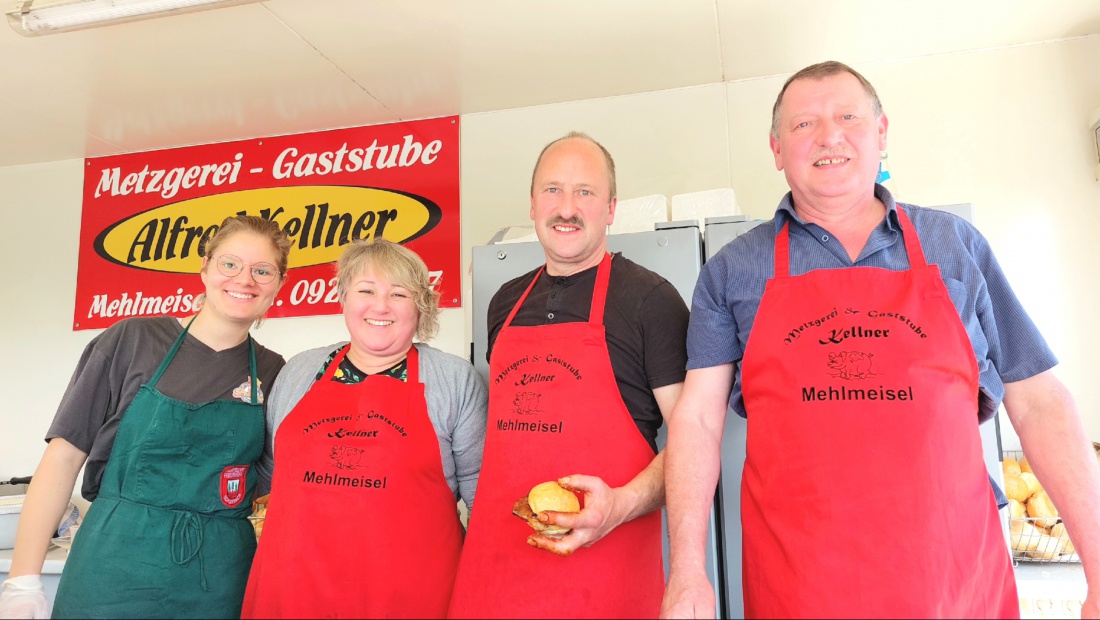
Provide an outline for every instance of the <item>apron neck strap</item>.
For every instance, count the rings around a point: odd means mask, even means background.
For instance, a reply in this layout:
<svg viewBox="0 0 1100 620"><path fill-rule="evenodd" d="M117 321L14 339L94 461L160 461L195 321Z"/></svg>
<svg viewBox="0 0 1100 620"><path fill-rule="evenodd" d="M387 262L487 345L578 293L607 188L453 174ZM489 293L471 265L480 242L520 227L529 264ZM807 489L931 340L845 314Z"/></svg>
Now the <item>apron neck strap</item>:
<svg viewBox="0 0 1100 620"><path fill-rule="evenodd" d="M419 383L419 374L418 353L415 344L410 347L406 357L406 383L411 384ZM350 349L350 343L340 349L333 358L322 377L321 381L331 381L340 364L346 356Z"/></svg>
<svg viewBox="0 0 1100 620"><path fill-rule="evenodd" d="M407 354L406 361L407 368L406 375L406 383L413 385L419 382L419 375L418 352L414 343L410 348Z"/></svg>
<svg viewBox="0 0 1100 620"><path fill-rule="evenodd" d="M611 253L606 253L598 267L594 289L589 321L589 325L602 325L606 301L610 273L611 257Z"/></svg>
<svg viewBox="0 0 1100 620"><path fill-rule="evenodd" d="M611 254L606 252L598 266L590 313L589 324L602 325L610 272ZM524 302L545 270L545 264L538 271L511 311L501 329L509 327Z"/></svg>
<svg viewBox="0 0 1100 620"><path fill-rule="evenodd" d="M149 382L149 387L155 387L171 363L185 339L190 327L198 315L194 315L187 323L176 339ZM248 333L247 338L249 345L249 363L250 383L251 405L259 404L258 395L258 378L253 338Z"/></svg>
<svg viewBox="0 0 1100 620"><path fill-rule="evenodd" d="M175 356L185 339L191 325L197 317L196 315L191 318L177 337L159 366L150 380L149 387L155 387Z"/></svg>
<svg viewBox="0 0 1100 620"><path fill-rule="evenodd" d="M775 238L774 261L775 264L774 277L789 277L789 221L784 223L780 231Z"/></svg>
<svg viewBox="0 0 1100 620"><path fill-rule="evenodd" d="M917 234L913 225L903 209L899 207L896 211L898 215L910 269L927 266L927 262ZM789 221L784 223L775 240L775 277L788 277L790 272Z"/></svg>
<svg viewBox="0 0 1100 620"><path fill-rule="evenodd" d="M927 266L927 264L925 256L917 234L913 225L904 210L899 207L896 210L901 227L910 269Z"/></svg>
<svg viewBox="0 0 1100 620"><path fill-rule="evenodd" d="M545 270L545 264L539 268L539 269L511 311L503 324L502 329L505 328L510 327L513 320L525 300Z"/></svg>
<svg viewBox="0 0 1100 620"><path fill-rule="evenodd" d="M339 349L326 369L320 381L331 381L334 376L336 371L350 349L350 343Z"/></svg>
<svg viewBox="0 0 1100 620"><path fill-rule="evenodd" d="M249 332L247 337L249 348L250 380L251 384L250 388L251 400L252 405L260 404L259 398L258 379L257 365L254 344L254 342Z"/></svg>

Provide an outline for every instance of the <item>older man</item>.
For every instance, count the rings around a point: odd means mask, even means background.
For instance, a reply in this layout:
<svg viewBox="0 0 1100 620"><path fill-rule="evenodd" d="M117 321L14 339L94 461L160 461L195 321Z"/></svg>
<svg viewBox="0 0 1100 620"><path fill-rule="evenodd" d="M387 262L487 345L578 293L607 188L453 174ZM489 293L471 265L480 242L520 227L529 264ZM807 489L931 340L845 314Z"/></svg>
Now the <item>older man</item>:
<svg viewBox="0 0 1100 620"><path fill-rule="evenodd" d="M1050 371L1057 361L1012 292L985 239L965 221L947 213L896 203L887 190L875 184L880 151L885 150L888 122L873 87L857 72L841 63L829 62L805 68L787 80L775 104L770 142L777 169L783 171L790 187L773 220L728 244L703 269L694 295L689 334L689 371L670 425L666 474L673 565L662 614L672 617L706 616L715 606L702 559L709 506L718 476L720 441L727 405L748 418L747 453L742 488L744 607L748 617L1019 617L1013 570L981 454L978 423L993 416L1002 398L1035 471L1060 509L1091 583L1097 583L1100 557L1100 475L1072 397ZM1100 614L1100 598L1091 590L1082 613Z"/></svg>
<svg viewBox="0 0 1100 620"><path fill-rule="evenodd" d="M539 157L532 179L530 215L545 253L546 265L503 285L488 309L490 409L485 451L477 497L453 595L450 617L574 618L589 617L655 617L659 612L663 586L660 508L663 504L663 455L656 452L656 432L680 392L685 371L687 308L670 282L606 248L607 227L614 219L616 203L614 164L607 150L586 135L573 133L549 144ZM512 515L513 504L537 484L554 479L584 496L580 513L541 512L539 521L572 529L560 540L533 532L526 523Z"/></svg>

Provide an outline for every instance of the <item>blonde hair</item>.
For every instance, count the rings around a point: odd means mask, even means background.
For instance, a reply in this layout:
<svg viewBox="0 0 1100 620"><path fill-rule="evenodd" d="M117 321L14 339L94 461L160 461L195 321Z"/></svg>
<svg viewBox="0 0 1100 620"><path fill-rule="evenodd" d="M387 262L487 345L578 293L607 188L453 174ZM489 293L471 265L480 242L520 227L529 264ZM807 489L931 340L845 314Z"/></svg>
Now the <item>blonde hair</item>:
<svg viewBox="0 0 1100 620"><path fill-rule="evenodd" d="M377 270L393 284L407 289L412 292L419 314L416 336L419 341L427 341L438 332L439 294L431 288L427 266L417 254L401 245L385 239L377 237L370 241L357 240L348 245L339 259L337 266L337 284L339 300L343 305L352 280L369 268Z"/></svg>

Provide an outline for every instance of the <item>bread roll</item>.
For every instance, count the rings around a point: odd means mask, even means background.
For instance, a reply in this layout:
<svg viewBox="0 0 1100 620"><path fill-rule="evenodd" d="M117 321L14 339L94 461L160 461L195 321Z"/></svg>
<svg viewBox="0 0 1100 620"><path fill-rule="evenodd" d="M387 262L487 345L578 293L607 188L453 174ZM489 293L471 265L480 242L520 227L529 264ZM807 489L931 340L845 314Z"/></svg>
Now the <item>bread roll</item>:
<svg viewBox="0 0 1100 620"><path fill-rule="evenodd" d="M250 520L254 529L257 540L258 541L264 525L270 494L257 498L253 501L252 506L253 511L250 516Z"/></svg>
<svg viewBox="0 0 1100 620"><path fill-rule="evenodd" d="M1010 517L1012 519L1026 518L1026 509L1023 503L1015 499L1009 499Z"/></svg>
<svg viewBox="0 0 1100 620"><path fill-rule="evenodd" d="M1027 552L1036 550L1043 535L1043 532L1026 521L1020 520L1013 520L1010 525L1010 537L1013 550Z"/></svg>
<svg viewBox="0 0 1100 620"><path fill-rule="evenodd" d="M1042 490L1042 487L1040 483L1033 473L1026 471L1022 471L1019 478L1026 483L1028 491L1027 490L1029 498L1036 493Z"/></svg>
<svg viewBox="0 0 1100 620"><path fill-rule="evenodd" d="M1033 473L1030 465L1026 457L1022 457L1018 462L1022 473Z"/></svg>
<svg viewBox="0 0 1100 620"><path fill-rule="evenodd" d="M257 498L252 502L252 506L253 516L255 516L258 511L262 509L265 511L270 498L270 494L268 494Z"/></svg>
<svg viewBox="0 0 1100 620"><path fill-rule="evenodd" d="M572 492L562 487L555 481L548 481L540 484L531 489L527 497L531 511L536 515L544 511L549 511L573 513L581 511L578 497ZM569 532L570 529L555 525L545 524L545 530L541 530L543 535L554 537L559 537Z"/></svg>
<svg viewBox="0 0 1100 620"><path fill-rule="evenodd" d="M1059 522L1051 528L1051 536L1059 540L1059 552L1063 554L1071 554L1075 553L1075 549L1062 522Z"/></svg>
<svg viewBox="0 0 1100 620"><path fill-rule="evenodd" d="M1005 485L1005 494L1010 499L1022 503L1026 502L1029 496L1030 496L1026 482L1018 475L1006 476Z"/></svg>
<svg viewBox="0 0 1100 620"><path fill-rule="evenodd" d="M1040 533L1035 549L1026 551L1026 556L1038 559L1051 560L1057 557L1060 553L1060 539Z"/></svg>
<svg viewBox="0 0 1100 620"><path fill-rule="evenodd" d="M1021 472L1020 466L1017 460L1011 457L1005 457L1002 463L1003 472L1006 478L1010 476L1018 476Z"/></svg>
<svg viewBox="0 0 1100 620"><path fill-rule="evenodd" d="M1042 528L1050 527L1054 525L1058 522L1058 512L1045 491L1040 490L1027 500L1027 511L1029 516L1035 518L1035 526Z"/></svg>

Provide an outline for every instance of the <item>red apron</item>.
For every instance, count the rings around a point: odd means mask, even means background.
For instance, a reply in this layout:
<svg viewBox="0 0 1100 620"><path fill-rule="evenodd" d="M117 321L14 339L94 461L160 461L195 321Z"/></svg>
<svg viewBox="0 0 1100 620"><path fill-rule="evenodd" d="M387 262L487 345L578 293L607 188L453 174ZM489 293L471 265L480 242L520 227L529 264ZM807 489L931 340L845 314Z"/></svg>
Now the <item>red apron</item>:
<svg viewBox="0 0 1100 620"><path fill-rule="evenodd" d="M281 424L275 440L277 461L265 525L245 593L242 618L367 617L442 617L447 608L463 537L454 496L444 479L437 437L427 412L423 386L418 380L418 357L415 347L409 350L407 383L376 374L355 385L330 381L348 350L345 346Z"/></svg>
<svg viewBox="0 0 1100 620"><path fill-rule="evenodd" d="M935 265L928 265L907 215L898 208L910 270L863 268L821 270L790 277L788 226L775 237L775 278L769 280L744 355L742 381L748 426L747 455L742 483L743 567L746 617L1020 617L1012 568L984 463L978 430L978 370L972 346Z"/></svg>
<svg viewBox="0 0 1100 620"><path fill-rule="evenodd" d="M658 617L663 589L660 510L621 525L603 539L564 558L526 544L532 528L511 513L514 502L539 483L575 473L599 476L613 488L628 483L651 462L655 455L638 430L619 393L608 355L603 319L610 268L610 254L599 264L589 322L531 327L511 327L512 320L542 272L538 273L501 328L490 361L490 391L488 427L475 507L472 512L449 615L456 618L521 618Z"/></svg>

